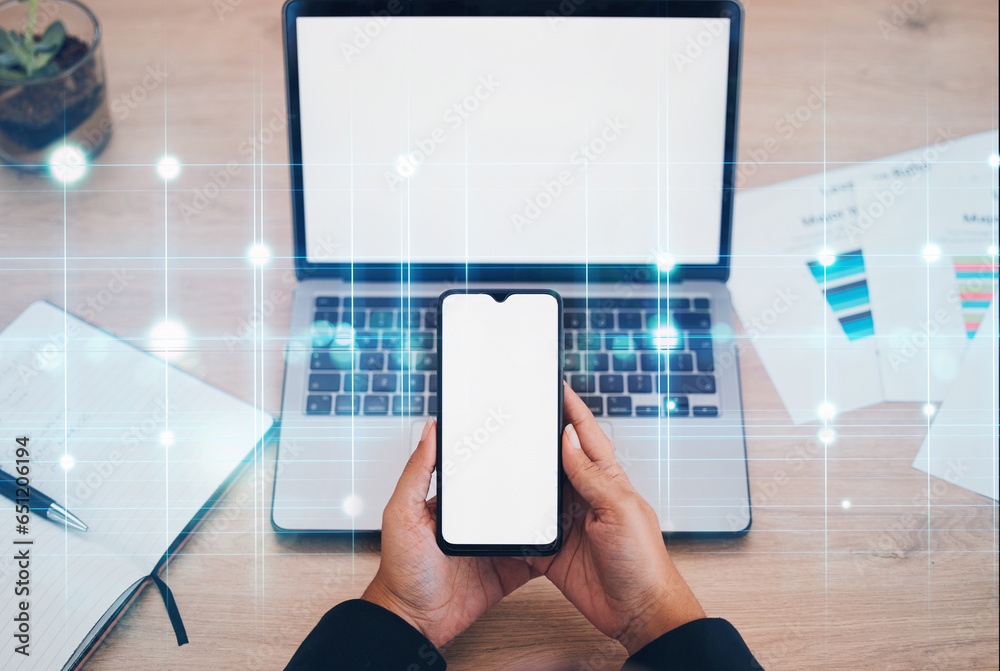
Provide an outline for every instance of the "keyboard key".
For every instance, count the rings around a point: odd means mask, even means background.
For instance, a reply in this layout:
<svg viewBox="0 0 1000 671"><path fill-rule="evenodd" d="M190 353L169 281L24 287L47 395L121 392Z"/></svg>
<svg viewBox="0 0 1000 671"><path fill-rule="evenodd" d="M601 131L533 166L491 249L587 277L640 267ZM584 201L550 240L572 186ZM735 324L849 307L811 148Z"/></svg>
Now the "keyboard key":
<svg viewBox="0 0 1000 671"><path fill-rule="evenodd" d="M638 330L642 328L642 317L640 312L620 312L618 316L618 328L624 330Z"/></svg>
<svg viewBox="0 0 1000 671"><path fill-rule="evenodd" d="M438 314L437 310L431 309L433 310L427 310L424 315L424 327L428 329L432 329L436 330L438 327Z"/></svg>
<svg viewBox="0 0 1000 671"><path fill-rule="evenodd" d="M632 413L632 399L627 396L611 396L607 398L607 414L610 416L630 416Z"/></svg>
<svg viewBox="0 0 1000 671"><path fill-rule="evenodd" d="M696 417L714 417L718 416L718 410L717 406L693 406L693 415Z"/></svg>
<svg viewBox="0 0 1000 671"><path fill-rule="evenodd" d="M633 334L633 340L634 348L638 350L653 350L657 349L652 334L639 332Z"/></svg>
<svg viewBox="0 0 1000 671"><path fill-rule="evenodd" d="M362 370L383 370L385 363L385 354L381 352L363 352L360 354L359 369Z"/></svg>
<svg viewBox="0 0 1000 671"><path fill-rule="evenodd" d="M599 375L599 387L600 393L613 394L619 394L624 393L624 378L620 375Z"/></svg>
<svg viewBox="0 0 1000 671"><path fill-rule="evenodd" d="M361 400L360 395L354 394L341 394L336 397L335 406L334 410L336 414L343 415L358 414L360 410Z"/></svg>
<svg viewBox="0 0 1000 671"><path fill-rule="evenodd" d="M395 392L397 387L397 375L392 373L388 373L386 374L374 374L372 380L372 392Z"/></svg>
<svg viewBox="0 0 1000 671"><path fill-rule="evenodd" d="M575 340L572 332L564 331L563 337L564 339L563 345L565 350L573 350L575 347Z"/></svg>
<svg viewBox="0 0 1000 671"><path fill-rule="evenodd" d="M563 367L564 371L572 372L581 370L581 362L579 353L564 353Z"/></svg>
<svg viewBox="0 0 1000 671"><path fill-rule="evenodd" d="M355 333L355 348L363 350L371 350L378 349L379 339L378 333L373 331L359 331Z"/></svg>
<svg viewBox="0 0 1000 671"><path fill-rule="evenodd" d="M628 385L628 392L631 394L636 394L653 393L652 376L648 375L630 375L627 377Z"/></svg>
<svg viewBox="0 0 1000 671"><path fill-rule="evenodd" d="M435 334L427 331L410 332L410 348L416 350L429 350L434 349Z"/></svg>
<svg viewBox="0 0 1000 671"><path fill-rule="evenodd" d="M425 389L426 376L424 374L416 373L412 373L405 376L403 382L403 390L412 393L422 393Z"/></svg>
<svg viewBox="0 0 1000 671"><path fill-rule="evenodd" d="M689 298L675 297L667 299L667 307L672 310L690 309L691 305Z"/></svg>
<svg viewBox="0 0 1000 671"><path fill-rule="evenodd" d="M335 311L317 311L314 316L314 322L321 322L332 325L337 324L339 313Z"/></svg>
<svg viewBox="0 0 1000 671"><path fill-rule="evenodd" d="M390 352L388 359L388 370L409 370L411 366L411 356L409 352Z"/></svg>
<svg viewBox="0 0 1000 671"><path fill-rule="evenodd" d="M644 353L640 355L641 370L646 371L660 372L665 370L665 357L663 354L649 353Z"/></svg>
<svg viewBox="0 0 1000 671"><path fill-rule="evenodd" d="M606 348L610 350L627 350L632 349L631 344L631 339L629 335L625 333L614 333L612 334L608 334L605 338Z"/></svg>
<svg viewBox="0 0 1000 671"><path fill-rule="evenodd" d="M607 353L592 353L587 355L586 367L588 371L598 371L596 372L607 371L609 368L609 361Z"/></svg>
<svg viewBox="0 0 1000 671"><path fill-rule="evenodd" d="M428 391L432 393L438 393L438 374L432 374L429 376L428 387Z"/></svg>
<svg viewBox="0 0 1000 671"><path fill-rule="evenodd" d="M664 409L665 413L671 416L687 416L689 412L688 398L681 396L677 396L673 397L666 397L664 400Z"/></svg>
<svg viewBox="0 0 1000 671"><path fill-rule="evenodd" d="M689 347L693 350L712 350L712 340L711 333L707 331L692 331L687 334Z"/></svg>
<svg viewBox="0 0 1000 671"><path fill-rule="evenodd" d="M585 326L585 321L586 317L585 313L579 312L564 312L563 318L564 328L569 329L583 329Z"/></svg>
<svg viewBox="0 0 1000 671"><path fill-rule="evenodd" d="M594 416L599 416L603 415L603 399L599 396L582 396L581 398L588 407Z"/></svg>
<svg viewBox="0 0 1000 671"><path fill-rule="evenodd" d="M330 323L321 320L319 321L314 321L310 328L310 333L313 349L327 349L332 342L335 334L335 329Z"/></svg>
<svg viewBox="0 0 1000 671"><path fill-rule="evenodd" d="M322 352L313 352L311 356L310 368L314 370L350 370L353 366L354 357L350 351L328 351Z"/></svg>
<svg viewBox="0 0 1000 671"><path fill-rule="evenodd" d="M332 405L332 395L308 395L306 409L307 414L330 414Z"/></svg>
<svg viewBox="0 0 1000 671"><path fill-rule="evenodd" d="M408 310L406 311L400 311L398 319L398 326L401 328L418 328L420 324L420 312L417 310Z"/></svg>
<svg viewBox="0 0 1000 671"><path fill-rule="evenodd" d="M705 372L710 372L714 371L714 365L713 354L711 349L696 350L696 358L698 371Z"/></svg>
<svg viewBox="0 0 1000 671"><path fill-rule="evenodd" d="M716 393L715 378L711 375L668 375L660 374L658 381L659 393L682 394L712 394Z"/></svg>
<svg viewBox="0 0 1000 671"><path fill-rule="evenodd" d="M322 296L315 299L315 305L317 308L338 307L340 303L339 297L335 296Z"/></svg>
<svg viewBox="0 0 1000 671"><path fill-rule="evenodd" d="M345 297L343 306L348 307L352 305L356 307L361 306L369 308L377 308L400 309L401 304L408 308L415 308L433 306L437 304L437 297L409 297L401 301L400 297L396 296L357 296L353 297Z"/></svg>
<svg viewBox="0 0 1000 671"><path fill-rule="evenodd" d="M570 385L573 391L579 394L594 393L596 389L595 380L595 376L591 375L579 374L570 376Z"/></svg>
<svg viewBox="0 0 1000 671"><path fill-rule="evenodd" d="M347 310L344 310L341 315L340 320L342 324L349 324L357 328L365 328L366 317L365 312L362 310L351 312Z"/></svg>
<svg viewBox="0 0 1000 671"><path fill-rule="evenodd" d="M710 328L711 324L711 320L708 313L696 312L678 312L673 315L673 318L679 328L685 330L691 330L695 329L702 330L706 330Z"/></svg>
<svg viewBox="0 0 1000 671"><path fill-rule="evenodd" d="M435 394L428 397L428 414L432 415L436 415L438 412L438 398Z"/></svg>
<svg viewBox="0 0 1000 671"><path fill-rule="evenodd" d="M437 370L438 364L438 354L434 352L428 352L415 355L415 370L425 370L430 371Z"/></svg>
<svg viewBox="0 0 1000 671"><path fill-rule="evenodd" d="M313 373L309 377L309 381L308 385L309 391L336 392L340 389L340 373L326 374Z"/></svg>
<svg viewBox="0 0 1000 671"><path fill-rule="evenodd" d="M709 299L705 298L694 298L694 308L698 310L705 310L709 309L710 305Z"/></svg>
<svg viewBox="0 0 1000 671"><path fill-rule="evenodd" d="M387 350L397 350L402 349L402 333L398 331L385 331L382 335L382 349Z"/></svg>
<svg viewBox="0 0 1000 671"><path fill-rule="evenodd" d="M356 374L344 375L344 385L343 390L346 392L368 392L369 375L364 373L354 373Z"/></svg>
<svg viewBox="0 0 1000 671"><path fill-rule="evenodd" d="M590 323L592 328L597 329L604 329L613 328L613 323L614 317L612 312L604 310L595 310L590 313Z"/></svg>
<svg viewBox="0 0 1000 671"><path fill-rule="evenodd" d="M364 398L364 413L367 415L387 415L389 408L389 397L386 395L366 395Z"/></svg>
<svg viewBox="0 0 1000 671"><path fill-rule="evenodd" d="M397 395L392 397L392 413L395 415L421 415L424 411L424 397L421 395Z"/></svg>
<svg viewBox="0 0 1000 671"><path fill-rule="evenodd" d="M596 333L580 333L578 336L578 348L582 350L600 350L602 347L602 338L600 334Z"/></svg>
<svg viewBox="0 0 1000 671"><path fill-rule="evenodd" d="M614 353L612 356L612 368L616 371L635 371L637 368L637 364L636 355L633 353Z"/></svg>
<svg viewBox="0 0 1000 671"><path fill-rule="evenodd" d="M693 359L690 353L683 352L671 352L668 357L669 361L669 371L686 372L693 371Z"/></svg>
<svg viewBox="0 0 1000 671"><path fill-rule="evenodd" d="M642 417L655 417L659 415L659 410L658 406L641 405L635 407L636 415Z"/></svg>
<svg viewBox="0 0 1000 671"><path fill-rule="evenodd" d="M393 324L393 313L389 311L381 310L377 311L372 311L369 323L371 328L380 329L385 329L392 328Z"/></svg>

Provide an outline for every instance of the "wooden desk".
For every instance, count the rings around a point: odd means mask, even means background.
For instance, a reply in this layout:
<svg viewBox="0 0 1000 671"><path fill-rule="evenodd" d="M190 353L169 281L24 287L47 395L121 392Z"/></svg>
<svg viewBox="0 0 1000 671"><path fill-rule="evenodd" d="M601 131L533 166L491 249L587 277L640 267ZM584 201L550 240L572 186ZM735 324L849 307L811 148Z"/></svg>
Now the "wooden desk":
<svg viewBox="0 0 1000 671"><path fill-rule="evenodd" d="M193 348L179 363L221 387L277 413L280 406L283 339L289 323L291 241L279 0L178 0L169 3L92 0L104 26L110 93L118 111L114 138L87 180L66 192L45 179L0 169L0 324L6 324L32 301L43 297L67 306L123 337L144 337L165 312L188 328ZM826 454L815 446L816 427L793 427L752 347L741 352L754 522L751 534L735 541L670 541L673 557L710 614L730 618L767 669L997 669L998 559L996 506L983 497L929 478L909 467L925 430L925 419L916 405L887 404L838 417L840 439ZM740 144L747 188L818 171L823 163L864 161L931 143L939 126L959 135L997 128L997 4L989 1L807 2L748 0ZM343 599L358 596L378 564L377 544L301 536L277 537L269 525L271 451L245 475L169 569L169 578L192 639L178 649L158 595L147 590L88 661L87 669L269 669L280 668L324 611ZM543 579L510 596L444 649L452 669L508 669L527 664L586 662L588 669L618 669L624 650L598 633ZM787 138L775 123L807 102L816 90L825 91L827 103ZM265 349L255 355L252 342L233 340L254 317L254 292L265 307ZM256 285L245 255L256 234L266 240L276 256ZM181 158L184 174L165 187L152 165L166 152ZM262 149L256 157L243 151L255 135Z"/></svg>

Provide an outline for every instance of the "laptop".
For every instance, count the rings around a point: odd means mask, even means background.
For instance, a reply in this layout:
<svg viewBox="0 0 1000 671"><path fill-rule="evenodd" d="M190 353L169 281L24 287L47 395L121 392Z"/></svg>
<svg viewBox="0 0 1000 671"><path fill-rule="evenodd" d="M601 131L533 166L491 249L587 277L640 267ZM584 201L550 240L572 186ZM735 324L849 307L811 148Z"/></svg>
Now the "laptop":
<svg viewBox="0 0 1000 671"><path fill-rule="evenodd" d="M728 280L734 187L742 6L732 1L620 2L565 0L561 2L351 1L291 0L283 7L296 275L272 510L274 529L301 532L360 532L380 530L382 511L428 417L437 414L437 297L449 287L547 288L564 297L565 378L598 418L633 484L657 511L664 533L741 534L750 528L750 513L742 405ZM519 496L519 482L509 482L510 497Z"/></svg>

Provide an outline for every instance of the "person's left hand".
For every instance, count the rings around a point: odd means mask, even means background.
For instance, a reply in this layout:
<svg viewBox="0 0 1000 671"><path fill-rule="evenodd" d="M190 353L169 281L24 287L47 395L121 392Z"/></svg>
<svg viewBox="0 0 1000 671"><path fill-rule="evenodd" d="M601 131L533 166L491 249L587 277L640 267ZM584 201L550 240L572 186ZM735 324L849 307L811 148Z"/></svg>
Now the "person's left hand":
<svg viewBox="0 0 1000 671"><path fill-rule="evenodd" d="M383 513L381 562L376 576L361 597L394 612L416 628L436 646L441 646L463 631L495 603L540 573L521 559L512 557L454 557L443 555L436 542L436 497L425 501L436 460L436 421L428 420L418 445L405 467L393 494Z"/></svg>

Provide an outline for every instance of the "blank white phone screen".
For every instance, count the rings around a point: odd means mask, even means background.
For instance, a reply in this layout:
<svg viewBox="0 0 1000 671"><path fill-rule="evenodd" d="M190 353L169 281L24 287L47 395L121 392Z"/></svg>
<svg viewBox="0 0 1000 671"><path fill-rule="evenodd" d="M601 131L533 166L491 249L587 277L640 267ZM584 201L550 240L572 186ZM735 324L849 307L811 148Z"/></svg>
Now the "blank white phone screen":
<svg viewBox="0 0 1000 671"><path fill-rule="evenodd" d="M447 295L442 305L441 438L442 536L447 543L458 545L545 545L557 539L559 468L559 315L557 298L549 294L512 294L500 303L489 294Z"/></svg>

